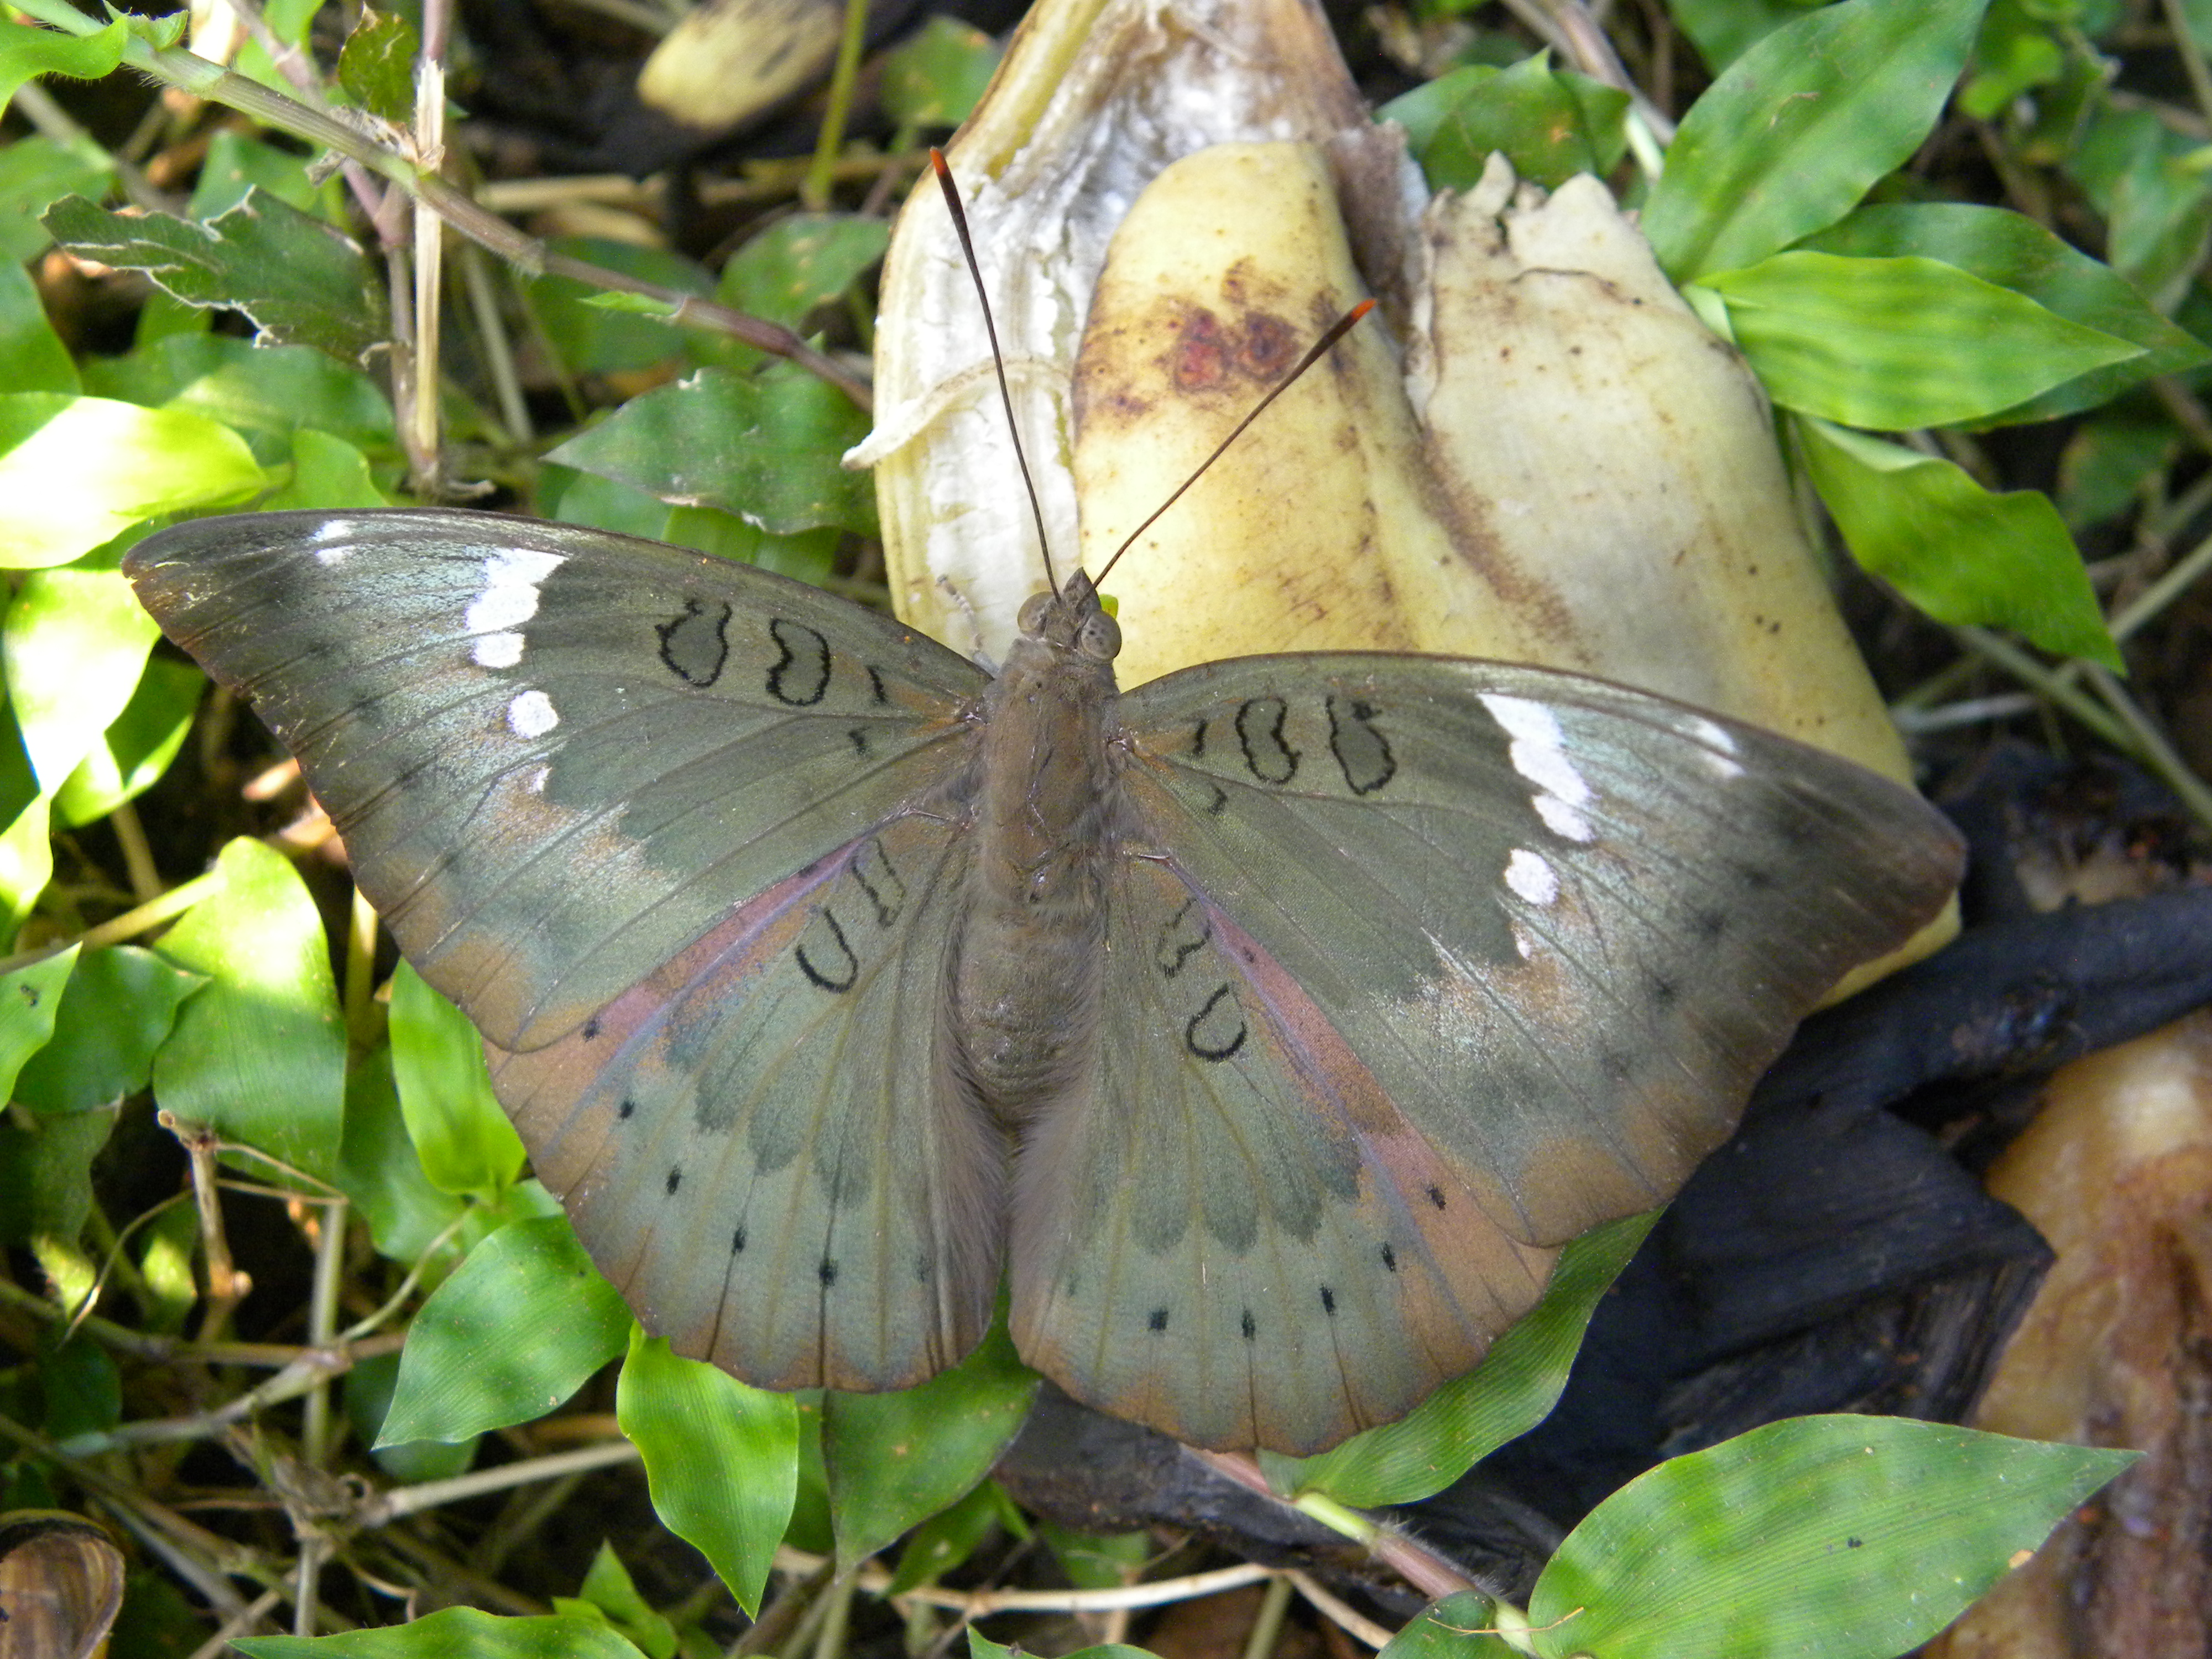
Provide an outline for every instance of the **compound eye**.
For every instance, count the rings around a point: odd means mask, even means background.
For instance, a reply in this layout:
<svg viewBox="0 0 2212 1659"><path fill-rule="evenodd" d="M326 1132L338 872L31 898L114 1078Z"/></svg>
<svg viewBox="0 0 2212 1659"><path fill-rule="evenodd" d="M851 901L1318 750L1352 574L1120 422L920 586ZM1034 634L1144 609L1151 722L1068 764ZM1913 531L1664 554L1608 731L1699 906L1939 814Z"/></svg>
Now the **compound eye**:
<svg viewBox="0 0 2212 1659"><path fill-rule="evenodd" d="M1121 631L1115 619L1101 612L1094 612L1082 623L1077 641L1078 649L1085 658L1102 662L1113 660L1122 646Z"/></svg>
<svg viewBox="0 0 2212 1659"><path fill-rule="evenodd" d="M1035 637L1042 635L1048 617L1057 601L1054 594L1048 591L1036 593L1024 601L1018 615L1018 628L1023 635Z"/></svg>

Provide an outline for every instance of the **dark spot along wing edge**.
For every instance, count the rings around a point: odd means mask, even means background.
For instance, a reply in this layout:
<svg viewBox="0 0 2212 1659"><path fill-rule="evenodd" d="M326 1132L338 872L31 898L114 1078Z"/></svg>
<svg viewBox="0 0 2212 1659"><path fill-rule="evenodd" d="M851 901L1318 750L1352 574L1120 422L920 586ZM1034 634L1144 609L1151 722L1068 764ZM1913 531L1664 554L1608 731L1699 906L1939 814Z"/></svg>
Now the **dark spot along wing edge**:
<svg viewBox="0 0 2212 1659"><path fill-rule="evenodd" d="M1504 1201L1496 1218L1525 1242L1547 1245L1665 1198L1733 1125L1751 1085L1809 1007L1850 966L1899 944L1938 909L1957 879L1960 842L1939 815L1909 791L1823 751L1599 680L1506 665L1346 653L1210 664L1156 681L1123 699L1136 762L1125 775L1135 808L1180 869L1302 984L1430 1146ZM1357 710L1358 742L1344 741L1345 713Z"/></svg>
<svg viewBox="0 0 2212 1659"><path fill-rule="evenodd" d="M944 969L969 848L951 825L917 817L896 820L762 894L565 1039L527 1055L491 1051L494 1082L548 1187L560 1195L588 1250L652 1332L760 1387L880 1389L915 1385L967 1355L988 1330L1001 1268L1006 1176L1003 1138L951 1085L943 1004Z"/></svg>

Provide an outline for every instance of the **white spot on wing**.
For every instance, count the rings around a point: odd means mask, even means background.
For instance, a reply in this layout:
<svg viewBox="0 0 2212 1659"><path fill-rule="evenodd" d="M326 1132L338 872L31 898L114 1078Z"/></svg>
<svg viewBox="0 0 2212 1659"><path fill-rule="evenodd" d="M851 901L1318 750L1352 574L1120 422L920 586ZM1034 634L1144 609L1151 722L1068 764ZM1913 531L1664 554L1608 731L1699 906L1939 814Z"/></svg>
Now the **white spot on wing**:
<svg viewBox="0 0 2212 1659"><path fill-rule="evenodd" d="M1538 789L1533 805L1547 825L1565 839L1585 844L1595 840L1595 830L1578 809L1590 805L1595 795L1568 754L1565 737L1552 711L1539 702L1501 694L1482 694L1480 699L1510 737L1509 758L1516 771Z"/></svg>
<svg viewBox="0 0 2212 1659"><path fill-rule="evenodd" d="M520 661L525 641L518 629L536 616L539 604L539 585L565 562L563 556L532 549L505 548L492 550L484 560L484 586L465 608L463 622L465 632L480 637L471 655L477 665L489 668L511 668Z"/></svg>
<svg viewBox="0 0 2212 1659"><path fill-rule="evenodd" d="M327 567L340 564L352 550L347 546L332 544L349 541L359 532L359 522L345 518L333 518L325 521L311 532L307 539L319 563Z"/></svg>
<svg viewBox="0 0 2212 1659"><path fill-rule="evenodd" d="M1528 903L1544 906L1553 904L1559 896L1559 886L1556 872L1546 860L1530 850L1516 848L1511 854L1504 875L1510 890Z"/></svg>
<svg viewBox="0 0 2212 1659"><path fill-rule="evenodd" d="M471 653L472 659L477 666L492 669L513 668L520 662L524 648L524 636L519 632L503 631L482 635L477 641Z"/></svg>
<svg viewBox="0 0 2212 1659"><path fill-rule="evenodd" d="M1686 735L1706 749L1708 752L1700 757L1710 773L1726 781L1744 775L1744 768L1735 757L1741 752L1735 738L1723 727L1701 716L1692 716L1686 724Z"/></svg>
<svg viewBox="0 0 2212 1659"><path fill-rule="evenodd" d="M533 797L543 796L550 775L550 767L541 764L530 769L521 775L520 783L525 793Z"/></svg>
<svg viewBox="0 0 2212 1659"><path fill-rule="evenodd" d="M1510 924L1510 929L1516 953L1524 961L1533 960L1537 951L1538 947L1535 940L1518 921Z"/></svg>
<svg viewBox="0 0 2212 1659"><path fill-rule="evenodd" d="M554 729L559 722L559 716L550 698L544 691L533 689L519 694L508 705L507 721L510 728L516 735L527 739L534 739Z"/></svg>

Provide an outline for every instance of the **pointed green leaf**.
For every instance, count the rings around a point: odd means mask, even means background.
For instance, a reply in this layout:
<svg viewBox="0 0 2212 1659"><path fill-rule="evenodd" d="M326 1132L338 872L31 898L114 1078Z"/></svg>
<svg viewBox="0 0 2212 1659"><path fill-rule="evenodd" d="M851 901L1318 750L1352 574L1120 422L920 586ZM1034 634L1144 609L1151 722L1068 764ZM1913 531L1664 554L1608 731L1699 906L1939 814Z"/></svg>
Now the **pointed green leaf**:
<svg viewBox="0 0 2212 1659"><path fill-rule="evenodd" d="M888 245L889 224L880 218L822 213L792 215L750 239L726 264L718 283L717 297L726 305L767 320L799 330L812 313L842 296L866 270L881 260ZM756 349L721 337L698 335L688 341L694 357L728 368L757 371L771 360Z"/></svg>
<svg viewBox="0 0 2212 1659"><path fill-rule="evenodd" d="M1124 1644L1103 1644L1080 1649L1066 1656L1064 1659L1155 1659L1146 1650ZM970 1659L1019 1659L1022 1649L1000 1644L985 1637L971 1626L967 1633Z"/></svg>
<svg viewBox="0 0 2212 1659"><path fill-rule="evenodd" d="M1991 495L1954 464L1858 433L1802 417L1793 427L1808 471L1859 564L1897 586L1912 604L1939 621L2011 629L2051 653L2084 657L2117 669L2123 666L2069 534L2049 497L2033 490Z"/></svg>
<svg viewBox="0 0 2212 1659"><path fill-rule="evenodd" d="M942 15L931 16L909 40L884 55L879 95L887 115L898 125L910 129L951 128L966 120L984 92L1002 57L1002 46L992 37L966 22Z"/></svg>
<svg viewBox="0 0 2212 1659"><path fill-rule="evenodd" d="M897 1567L884 1594L890 1596L937 1580L963 1565L995 1528L1003 1528L1014 1537L1028 1536L1028 1522L997 1482L986 1480L957 1502L915 1528L899 1555Z"/></svg>
<svg viewBox="0 0 2212 1659"><path fill-rule="evenodd" d="M84 80L98 79L112 72L119 64L128 36L128 23L118 18L96 33L80 36L64 33L31 23L10 22L0 30L0 111L4 111L21 85L33 77L49 74Z"/></svg>
<svg viewBox="0 0 2212 1659"><path fill-rule="evenodd" d="M343 1126L345 1040L321 917L295 869L281 854L250 838L239 838L224 847L216 866L222 883L216 893L191 909L161 941L161 952L171 963L207 976L210 982L185 1005L153 1067L152 1084L161 1105L181 1119L254 1147L312 1176L327 1179L337 1168Z"/></svg>
<svg viewBox="0 0 2212 1659"><path fill-rule="evenodd" d="M1936 259L1915 256L1865 258L1792 250L1744 269L1711 275L1702 284L1724 296L1735 338L1778 404L1843 423L1885 430L1905 430L1985 418L2091 371L2147 356L2142 346L2069 321L2036 301Z"/></svg>
<svg viewBox="0 0 2212 1659"><path fill-rule="evenodd" d="M1480 64L1456 69L1383 106L1376 118L1397 121L1407 129L1410 146L1432 189L1466 189L1479 180L1492 151L1504 153L1520 177L1552 189L1577 173L1603 173L1618 163L1626 146L1623 119L1630 101L1626 94L1552 66L1547 50L1504 69Z"/></svg>
<svg viewBox="0 0 2212 1659"><path fill-rule="evenodd" d="M205 677L190 662L154 656L145 662L129 701L53 798L54 811L62 823L75 828L100 818L148 788L161 776L183 743L206 687Z"/></svg>
<svg viewBox="0 0 2212 1659"><path fill-rule="evenodd" d="M1025 1419L1040 1379L1019 1360L1002 1323L994 1323L984 1342L966 1360L915 1389L871 1395L830 1391L823 1401L823 1444L841 1571L849 1571L915 1525L956 1502L983 1480Z"/></svg>
<svg viewBox="0 0 2212 1659"><path fill-rule="evenodd" d="M598 291L580 280L550 274L530 281L526 289L548 343L572 374L647 368L682 356L690 331L674 325L592 303ZM549 244L550 250L684 293L707 296L714 292L714 280L702 267L669 251L599 239L564 238Z"/></svg>
<svg viewBox="0 0 2212 1659"><path fill-rule="evenodd" d="M80 198L67 198L50 209L43 221L57 241L79 255L120 268L143 271L164 290L191 305L233 307L247 313L270 343L310 344L352 366L386 337L387 325L381 280L359 246L331 226L256 188L235 208L204 225L160 213L132 216L109 212Z"/></svg>
<svg viewBox="0 0 2212 1659"><path fill-rule="evenodd" d="M341 51L338 64L338 81L355 106L397 125L405 125L413 117L416 100L416 61L420 51L420 38L413 23L404 13L379 11L364 4Z"/></svg>
<svg viewBox="0 0 2212 1659"><path fill-rule="evenodd" d="M399 1382L380 1444L422 1439L447 1441L538 1418L559 1406L608 1360L623 1352L633 1322L619 1296L593 1267L564 1217L514 1222L477 1247L416 1314L403 1355Z"/></svg>
<svg viewBox="0 0 2212 1659"><path fill-rule="evenodd" d="M98 398L64 398L36 392L0 395L0 425L18 440L0 458L0 566L28 569L70 562L150 516L243 501L264 486L264 475L240 436L217 423L183 411L154 410Z"/></svg>
<svg viewBox="0 0 2212 1659"><path fill-rule="evenodd" d="M409 1132L431 1183L445 1192L495 1198L518 1177L527 1154L490 1087L481 1037L463 1015L403 961L395 971L392 987L390 1033L394 1076Z"/></svg>
<svg viewBox="0 0 2212 1659"><path fill-rule="evenodd" d="M18 392L42 392L74 395L81 390L77 373L68 352L46 317L40 294L27 270L14 260L0 258L0 386Z"/></svg>
<svg viewBox="0 0 2212 1659"><path fill-rule="evenodd" d="M775 1551L792 1515L797 1478L799 1427L793 1396L751 1388L712 1365L675 1356L662 1340L647 1338L634 1330L617 1391L617 1420L644 1459L653 1503L664 1524L702 1552L749 1617L756 1613Z"/></svg>
<svg viewBox="0 0 2212 1659"><path fill-rule="evenodd" d="M73 1242L81 1234L91 1209L90 1163L106 1142L116 1120L113 1111L98 1110L33 1119L26 1125L0 1118L0 1243L30 1244L45 1241Z"/></svg>
<svg viewBox="0 0 2212 1659"><path fill-rule="evenodd" d="M113 160L87 134L60 137L33 133L14 137L0 148L0 259L15 264L27 260L51 245L52 240L40 219L56 199L72 194L98 197L113 182ZM36 386L15 385L14 390L34 390Z"/></svg>
<svg viewBox="0 0 2212 1659"><path fill-rule="evenodd" d="M399 1110L388 1047L384 1045L353 1067L349 1076L340 1168L335 1181L367 1219L376 1249L387 1258L412 1264L464 1210L463 1201L433 1187L423 1172Z"/></svg>
<svg viewBox="0 0 2212 1659"><path fill-rule="evenodd" d="M148 1085L155 1054L174 1026L179 1007L207 981L199 975L179 969L153 951L119 945L81 957L63 992L51 1041L29 1059L16 1079L16 1096L43 1114L85 1111L115 1103Z"/></svg>
<svg viewBox="0 0 2212 1659"><path fill-rule="evenodd" d="M843 471L839 457L866 432L867 419L840 393L813 376L780 364L751 379L709 367L678 383L633 398L609 418L557 447L549 459L631 485L674 505L716 507L781 535L830 524L874 534L874 488L866 474Z"/></svg>
<svg viewBox="0 0 2212 1659"><path fill-rule="evenodd" d="M629 1571L610 1543L603 1542L585 1576L577 1601L596 1611L652 1659L673 1659L678 1647L674 1625L649 1605L637 1589ZM570 1610L559 1605L568 1598L556 1598L556 1610Z"/></svg>
<svg viewBox="0 0 2212 1659"><path fill-rule="evenodd" d="M35 773L46 793L58 789L94 749L101 736L128 705L159 629L137 601L128 580L117 569L78 568L33 570L22 578L0 624L6 688Z"/></svg>
<svg viewBox="0 0 2212 1659"><path fill-rule="evenodd" d="M1753 1659L1778 1654L1818 1654L1821 1659L1890 1659L1926 1640L2002 1577L2015 1558L2036 1547L2069 1510L2136 1459L2136 1453L2042 1443L1896 1418L1835 1416L1784 1420L1658 1467L1613 1493L1577 1527L1543 1571L1528 1607L1537 1652L1551 1659L1595 1652L1611 1659Z"/></svg>
<svg viewBox="0 0 2212 1659"><path fill-rule="evenodd" d="M1989 417L1990 425L2045 420L2100 405L2144 377L2186 372L2212 360L2212 349L2154 310L2136 289L2109 267L2074 248L2038 222L2010 210L1966 204L1867 204L1806 242L1811 251L1863 258L1918 256L1943 261L2041 304L2071 322L2144 348L2143 356L2083 374L2034 398Z"/></svg>
<svg viewBox="0 0 2212 1659"><path fill-rule="evenodd" d="M1655 1210L1606 1224L1570 1243L1562 1251L1550 1283L1536 1308L1499 1336L1477 1370L1443 1386L1406 1418L1359 1434L1320 1456L1299 1460L1262 1452L1261 1462L1275 1490L1290 1494L1317 1492L1352 1506L1373 1507L1417 1501L1449 1486L1484 1456L1540 1423L1556 1403L1595 1307L1664 1212Z"/></svg>
<svg viewBox="0 0 2212 1659"><path fill-rule="evenodd" d="M373 509L393 504L376 485L366 455L351 443L313 427L302 426L291 435L294 472L291 481L261 503L261 510L311 507L325 511Z"/></svg>
<svg viewBox="0 0 2212 1659"><path fill-rule="evenodd" d="M64 990L77 963L78 947L73 945L54 955L0 977L0 1103L14 1098L17 1078L26 1063L51 1042Z"/></svg>
<svg viewBox="0 0 2212 1659"><path fill-rule="evenodd" d="M1877 179L1905 163L1930 131L1964 65L1985 0L1840 0L1774 30L1742 53L1687 112L1641 220L1662 268L1680 285L1707 272L1748 266L1844 215Z"/></svg>
<svg viewBox="0 0 2212 1659"><path fill-rule="evenodd" d="M2116 108L2100 101L2065 165L2106 219L2106 256L2115 270L2143 289L2161 310L2177 307L2195 280L2212 223L2212 183L2202 170L2199 141L2168 129L2152 108Z"/></svg>
<svg viewBox="0 0 2212 1659"><path fill-rule="evenodd" d="M264 1637L234 1638L232 1645L248 1659L646 1659L637 1648L606 1625L589 1620L561 1616L501 1617L468 1607L450 1607L404 1625L315 1638Z"/></svg>

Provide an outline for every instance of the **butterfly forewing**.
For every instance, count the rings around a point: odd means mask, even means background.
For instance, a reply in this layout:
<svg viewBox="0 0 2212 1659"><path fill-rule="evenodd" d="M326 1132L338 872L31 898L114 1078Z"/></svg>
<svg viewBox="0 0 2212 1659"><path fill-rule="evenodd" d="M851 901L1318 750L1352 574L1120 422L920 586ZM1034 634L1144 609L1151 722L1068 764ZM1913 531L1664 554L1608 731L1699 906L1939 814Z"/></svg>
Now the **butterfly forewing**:
<svg viewBox="0 0 2212 1659"><path fill-rule="evenodd" d="M761 1386L875 1389L914 1385L967 1354L987 1329L999 1279L1006 1205L1003 1140L948 1082L941 970L960 901L968 840L944 820L918 815L894 821L765 892L563 1041L526 1055L494 1054L493 1079L532 1151L533 1168L564 1202L586 1248L651 1330Z"/></svg>
<svg viewBox="0 0 2212 1659"><path fill-rule="evenodd" d="M1959 842L1937 814L1908 791L1822 751L1599 681L1507 665L1346 653L1223 662L1168 676L1122 699L1136 758L1124 776L1132 800L1184 879L1220 907L1310 999L1436 1153L1503 1200L1492 1218L1523 1242L1544 1246L1663 1199L1731 1127L1751 1083L1784 1045L1796 1021L1850 967L1901 942L1941 904L1958 876Z"/></svg>
<svg viewBox="0 0 2212 1659"><path fill-rule="evenodd" d="M291 750L346 839L361 884L416 965L503 1047L527 1049L568 1032L750 897L945 783L969 740L962 714L986 682L973 665L884 618L763 571L603 532L465 511L353 514L282 514L185 524L143 543L125 566L145 603L176 641L249 698Z"/></svg>

